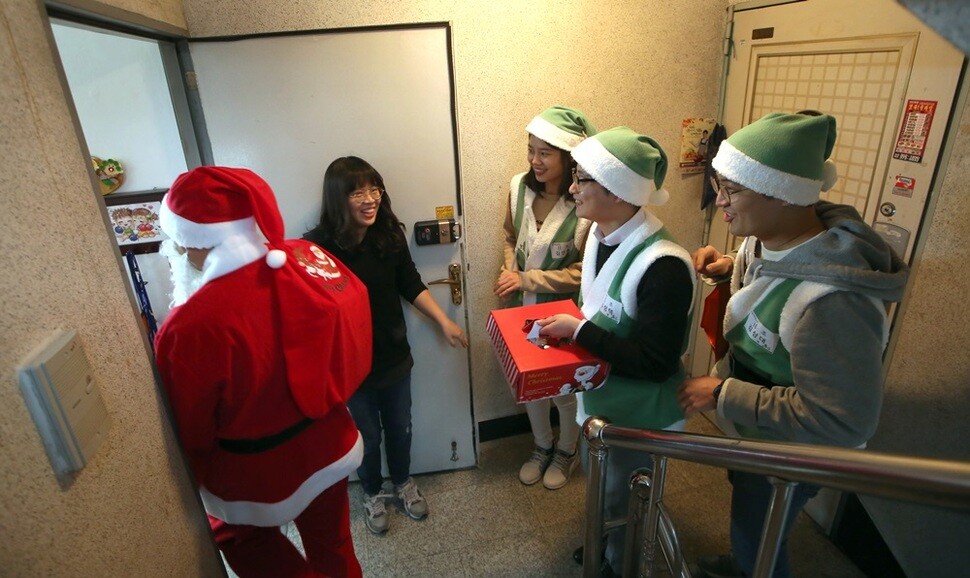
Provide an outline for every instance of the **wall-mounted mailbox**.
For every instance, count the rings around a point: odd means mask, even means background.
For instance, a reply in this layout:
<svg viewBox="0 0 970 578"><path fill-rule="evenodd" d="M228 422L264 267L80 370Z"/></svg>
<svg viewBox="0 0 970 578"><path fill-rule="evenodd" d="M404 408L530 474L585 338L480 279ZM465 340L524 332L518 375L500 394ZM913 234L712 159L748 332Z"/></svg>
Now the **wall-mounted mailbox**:
<svg viewBox="0 0 970 578"><path fill-rule="evenodd" d="M414 234L417 245L428 245L454 243L458 241L461 237L460 226L454 219L445 219L441 220L432 220L416 222L414 226Z"/></svg>
<svg viewBox="0 0 970 578"><path fill-rule="evenodd" d="M74 330L59 331L53 338L38 347L25 361L19 369L21 389L28 409L33 417L56 475L60 477L81 469L93 456L107 436L111 420L90 366Z"/></svg>

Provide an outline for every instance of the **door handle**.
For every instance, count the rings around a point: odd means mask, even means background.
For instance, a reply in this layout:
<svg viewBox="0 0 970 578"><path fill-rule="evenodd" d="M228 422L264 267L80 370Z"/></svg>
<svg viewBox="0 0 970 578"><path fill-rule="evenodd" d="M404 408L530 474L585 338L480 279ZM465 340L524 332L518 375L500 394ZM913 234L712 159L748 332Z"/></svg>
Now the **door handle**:
<svg viewBox="0 0 970 578"><path fill-rule="evenodd" d="M449 278L444 279L440 279L427 283L427 285L450 285L453 304L458 305L462 303L461 267L458 263L451 263L448 268Z"/></svg>

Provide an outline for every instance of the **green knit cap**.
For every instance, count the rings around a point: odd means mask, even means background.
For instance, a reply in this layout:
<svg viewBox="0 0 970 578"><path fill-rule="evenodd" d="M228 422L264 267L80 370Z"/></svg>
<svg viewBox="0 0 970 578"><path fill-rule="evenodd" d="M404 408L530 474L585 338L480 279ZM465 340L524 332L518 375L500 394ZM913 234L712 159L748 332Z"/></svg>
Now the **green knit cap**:
<svg viewBox="0 0 970 578"><path fill-rule="evenodd" d="M669 198L669 193L662 188L668 166L667 155L659 144L651 137L639 134L627 127L620 126L601 132L583 142L572 151L573 158L594 179L613 194L636 206L653 205L663 205Z"/></svg>
<svg viewBox="0 0 970 578"><path fill-rule="evenodd" d="M561 106L552 106L533 118L526 128L527 132L555 147L567 151L571 151L586 138L597 133L595 128L586 116L580 111L572 108Z"/></svg>
<svg viewBox="0 0 970 578"><path fill-rule="evenodd" d="M834 185L838 176L834 163L829 159L836 141L836 119L830 115L802 113L791 114L777 112L769 114L737 131L721 145L712 163L713 168L726 178L763 195L778 198L803 207L819 201L820 192Z"/></svg>

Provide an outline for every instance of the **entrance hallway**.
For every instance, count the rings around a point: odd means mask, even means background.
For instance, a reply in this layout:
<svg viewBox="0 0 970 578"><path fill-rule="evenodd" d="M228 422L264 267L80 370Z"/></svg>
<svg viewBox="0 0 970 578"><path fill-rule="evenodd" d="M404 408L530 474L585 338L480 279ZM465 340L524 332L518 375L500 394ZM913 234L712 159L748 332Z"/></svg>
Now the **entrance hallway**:
<svg viewBox="0 0 970 578"><path fill-rule="evenodd" d="M431 508L428 520L415 522L394 506L389 506L392 526L383 537L370 534L363 523L360 484L350 486L352 529L357 554L366 577L413 576L480 577L581 576L581 568L570 558L574 549L582 543L585 506L585 480L579 469L564 488L550 492L540 484L525 486L518 481L517 471L532 449L530 433L482 443L480 465L477 469L415 477ZM730 486L722 469L670 459L665 497L687 560L728 551L728 514ZM805 514L801 513L791 537L793 574L795 578L852 578L865 576L823 535L821 529ZM686 431L718 436L718 431L701 415L689 418ZM292 524L285 529L298 544L299 537Z"/></svg>

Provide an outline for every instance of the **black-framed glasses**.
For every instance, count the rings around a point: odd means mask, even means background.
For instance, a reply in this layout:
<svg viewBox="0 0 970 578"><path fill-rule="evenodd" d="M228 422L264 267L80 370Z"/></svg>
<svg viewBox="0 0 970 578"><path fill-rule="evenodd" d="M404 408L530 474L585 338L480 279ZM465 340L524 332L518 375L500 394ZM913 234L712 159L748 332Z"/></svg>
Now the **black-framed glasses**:
<svg viewBox="0 0 970 578"><path fill-rule="evenodd" d="M728 199L729 203L733 201L735 195L743 191L752 190L747 188L742 188L731 190L721 182L717 175L712 175L710 178L710 184L717 193L723 193Z"/></svg>
<svg viewBox="0 0 970 578"><path fill-rule="evenodd" d="M379 201L384 193L383 189L376 187L369 187L367 188L363 188L352 191L348 196L351 200L358 203L370 200Z"/></svg>
<svg viewBox="0 0 970 578"><path fill-rule="evenodd" d="M584 183L595 182L595 179L588 177L581 177L579 176L577 168L573 168L571 172L573 184L578 188Z"/></svg>

